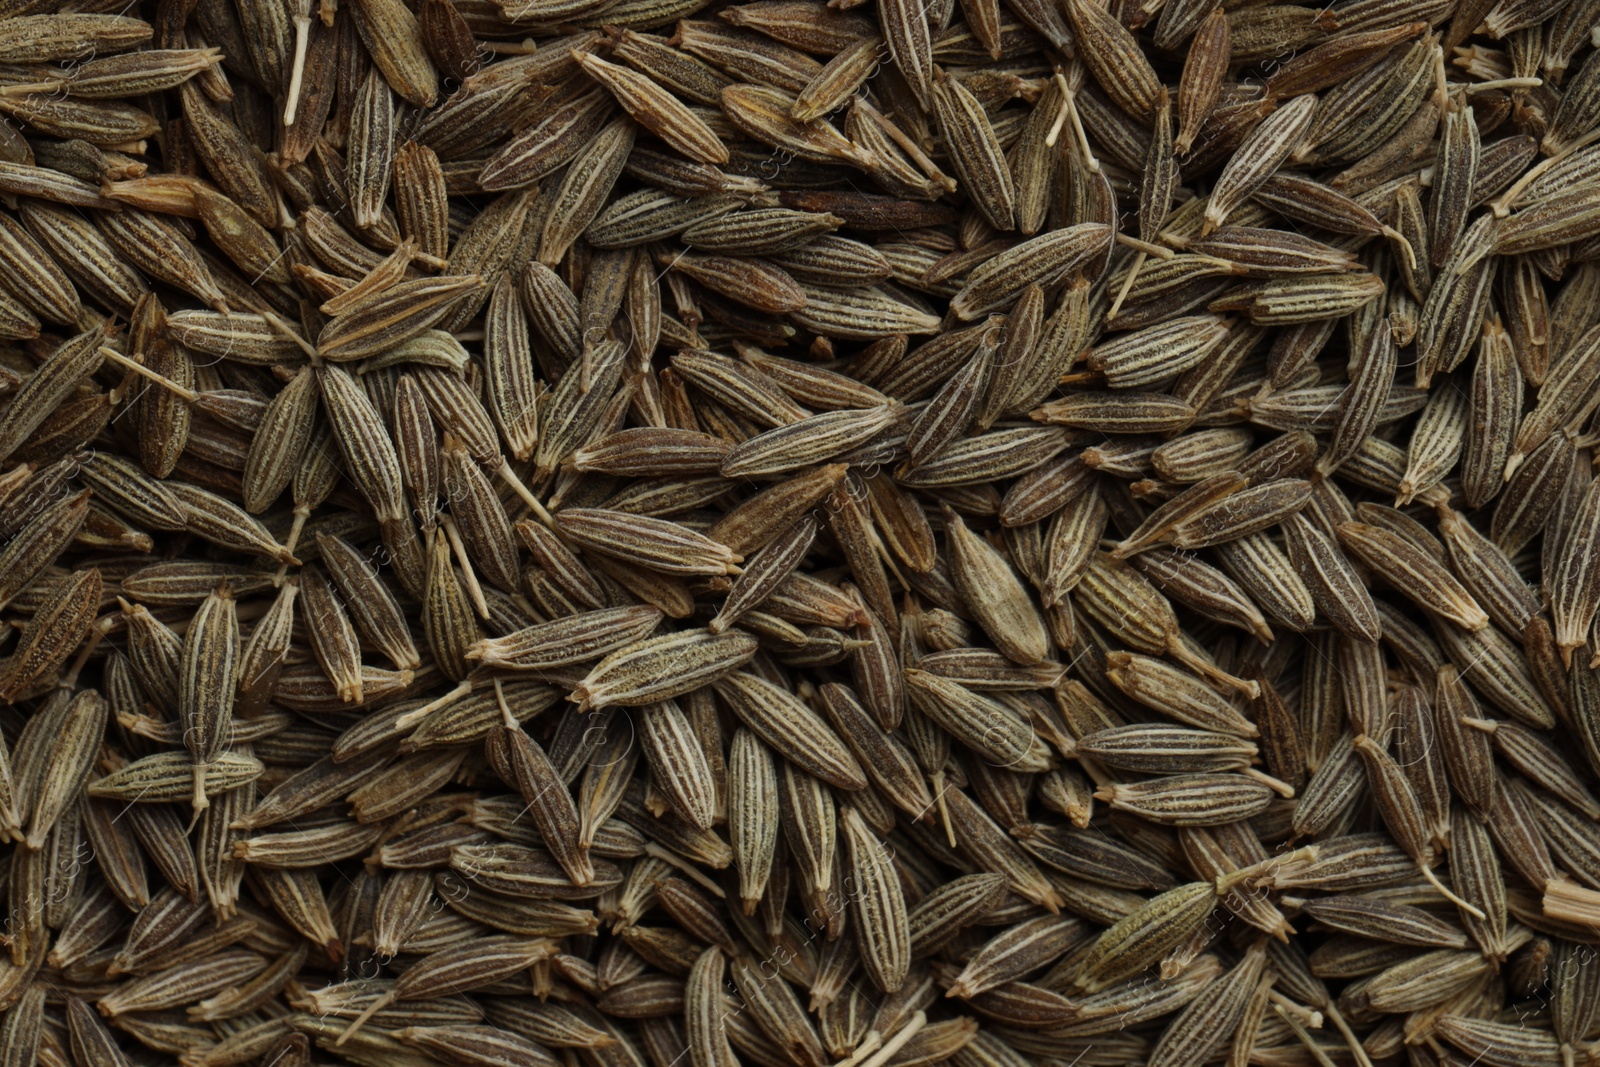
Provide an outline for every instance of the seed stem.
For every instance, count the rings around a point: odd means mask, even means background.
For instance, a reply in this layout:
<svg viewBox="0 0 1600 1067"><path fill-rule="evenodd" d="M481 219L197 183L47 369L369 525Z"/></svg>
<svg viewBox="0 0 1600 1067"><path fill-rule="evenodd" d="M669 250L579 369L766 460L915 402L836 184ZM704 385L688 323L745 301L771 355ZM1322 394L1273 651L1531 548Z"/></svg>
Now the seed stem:
<svg viewBox="0 0 1600 1067"><path fill-rule="evenodd" d="M1344 1037L1357 1061L1358 1067L1373 1067L1372 1063L1360 1041L1354 1033L1331 999L1325 1006L1327 1016Z"/></svg>
<svg viewBox="0 0 1600 1067"><path fill-rule="evenodd" d="M470 677L461 681L451 690L432 701L399 717L394 724L394 729L398 732L407 731L425 719L434 712L473 692L475 688L474 681Z"/></svg>
<svg viewBox="0 0 1600 1067"><path fill-rule="evenodd" d="M397 992L391 989L378 997L351 1022L335 1041L335 1046L343 1046L348 1039L377 1012L388 1006L397 999Z"/></svg>
<svg viewBox="0 0 1600 1067"><path fill-rule="evenodd" d="M107 346L101 346L100 353L106 359L152 381L192 404L199 399L199 393L184 386Z"/></svg>
<svg viewBox="0 0 1600 1067"><path fill-rule="evenodd" d="M546 526L553 526L554 522L552 515L525 484L510 466L509 461L502 457L496 473L509 487L513 489L539 520Z"/></svg>
<svg viewBox="0 0 1600 1067"><path fill-rule="evenodd" d="M1312 1056L1321 1067L1336 1067L1331 1059L1314 1040L1305 1027L1280 1005L1274 1001L1272 1007L1296 1035Z"/></svg>
<svg viewBox="0 0 1600 1067"><path fill-rule="evenodd" d="M1484 921L1488 918L1483 911L1460 897L1441 883L1435 874L1425 863L1419 862L1418 866L1425 879L1443 896L1480 921Z"/></svg>
<svg viewBox="0 0 1600 1067"><path fill-rule="evenodd" d="M490 614L486 600L460 536L459 530L452 517L447 514L441 514L440 521L453 552L461 568L468 595L481 618L488 619Z"/></svg>
<svg viewBox="0 0 1600 1067"><path fill-rule="evenodd" d="M1109 324L1115 319L1122 305L1130 291L1148 255L1146 251L1139 251L1125 278L1123 283L1105 317L1105 322Z"/></svg>
<svg viewBox="0 0 1600 1067"><path fill-rule="evenodd" d="M866 1057L881 1047L883 1041L881 1033L874 1028L868 1032L853 1052L844 1059L839 1061L833 1067L853 1067Z"/></svg>
<svg viewBox="0 0 1600 1067"><path fill-rule="evenodd" d="M927 1017L925 1012L918 1010L903 1027L869 1058L862 1063L860 1067L882 1067L926 1025Z"/></svg>
<svg viewBox="0 0 1600 1067"><path fill-rule="evenodd" d="M309 43L311 17L309 0L296 0L296 11L293 18L296 34L295 49L289 86L286 95L283 123L286 128L293 126L296 118L299 98L303 82Z"/></svg>

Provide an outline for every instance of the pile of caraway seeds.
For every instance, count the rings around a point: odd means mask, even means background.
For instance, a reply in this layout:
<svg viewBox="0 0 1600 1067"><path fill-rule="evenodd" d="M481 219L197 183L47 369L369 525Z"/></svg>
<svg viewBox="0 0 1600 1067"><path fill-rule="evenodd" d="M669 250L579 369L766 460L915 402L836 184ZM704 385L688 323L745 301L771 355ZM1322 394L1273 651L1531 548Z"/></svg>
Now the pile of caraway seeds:
<svg viewBox="0 0 1600 1067"><path fill-rule="evenodd" d="M0 29L0 1067L1202 1067L1582 1067L1600 1060L1600 111L1600 0L1144 0L267 0L4 0Z"/></svg>

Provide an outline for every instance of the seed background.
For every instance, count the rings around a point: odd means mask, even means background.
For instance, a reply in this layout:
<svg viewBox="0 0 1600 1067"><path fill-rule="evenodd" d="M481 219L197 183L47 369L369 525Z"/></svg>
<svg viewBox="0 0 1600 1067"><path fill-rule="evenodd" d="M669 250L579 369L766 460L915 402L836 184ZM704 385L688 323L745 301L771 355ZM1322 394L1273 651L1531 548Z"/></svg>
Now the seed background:
<svg viewBox="0 0 1600 1067"><path fill-rule="evenodd" d="M0 2L0 583L0 1065L719 1067L1523 1065L1586 1063L1599 1012L1600 500L1593 461L1600 390L1600 1L1349 0L1328 6L1096 1L298 0Z"/></svg>

